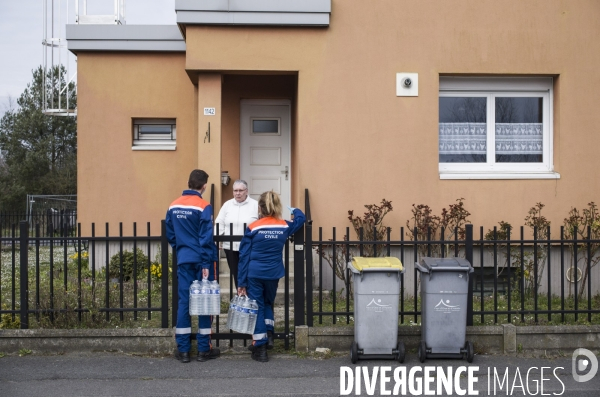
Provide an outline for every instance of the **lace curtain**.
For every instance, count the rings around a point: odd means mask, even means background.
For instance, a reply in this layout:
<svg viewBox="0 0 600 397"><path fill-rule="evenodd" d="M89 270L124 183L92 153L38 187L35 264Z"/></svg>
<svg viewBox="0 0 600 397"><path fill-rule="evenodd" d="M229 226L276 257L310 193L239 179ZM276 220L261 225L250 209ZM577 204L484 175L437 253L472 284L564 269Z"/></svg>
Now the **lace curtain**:
<svg viewBox="0 0 600 397"><path fill-rule="evenodd" d="M495 154L500 155L541 155L543 151L543 123L495 123ZM439 123L439 153L443 155L486 154L487 148L487 123Z"/></svg>

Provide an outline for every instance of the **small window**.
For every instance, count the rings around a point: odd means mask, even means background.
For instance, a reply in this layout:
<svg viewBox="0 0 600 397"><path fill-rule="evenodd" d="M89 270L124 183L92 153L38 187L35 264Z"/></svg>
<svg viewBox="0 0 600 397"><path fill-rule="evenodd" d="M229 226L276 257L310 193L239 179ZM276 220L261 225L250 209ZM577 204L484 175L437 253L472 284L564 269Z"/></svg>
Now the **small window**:
<svg viewBox="0 0 600 397"><path fill-rule="evenodd" d="M560 176L553 171L552 78L484 78L440 77L438 139L440 179L556 179Z"/></svg>
<svg viewBox="0 0 600 397"><path fill-rule="evenodd" d="M133 150L175 150L176 146L176 123L175 119L133 119Z"/></svg>
<svg viewBox="0 0 600 397"><path fill-rule="evenodd" d="M251 134L270 135L280 135L280 118L251 118Z"/></svg>

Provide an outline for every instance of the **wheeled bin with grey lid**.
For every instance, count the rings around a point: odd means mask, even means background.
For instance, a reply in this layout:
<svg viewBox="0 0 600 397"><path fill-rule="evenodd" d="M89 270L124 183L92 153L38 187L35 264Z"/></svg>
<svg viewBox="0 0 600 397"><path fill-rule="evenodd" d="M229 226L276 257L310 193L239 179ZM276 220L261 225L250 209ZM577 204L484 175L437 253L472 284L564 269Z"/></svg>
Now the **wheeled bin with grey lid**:
<svg viewBox="0 0 600 397"><path fill-rule="evenodd" d="M354 340L351 345L350 356L353 365L360 359L394 359L402 363L405 357L405 348L404 343L398 341L398 306L400 290L400 278L403 271L403 266L399 259L392 257L374 258L354 257L347 267L353 272L354 298Z"/></svg>
<svg viewBox="0 0 600 397"><path fill-rule="evenodd" d="M462 258L435 258L423 257L420 263L415 264L420 273L421 297L421 340L418 350L418 355L420 362L424 362L426 358L462 358L466 356L468 363L473 362L474 350L472 342L466 341L466 328L469 278L473 270L469 262Z"/></svg>

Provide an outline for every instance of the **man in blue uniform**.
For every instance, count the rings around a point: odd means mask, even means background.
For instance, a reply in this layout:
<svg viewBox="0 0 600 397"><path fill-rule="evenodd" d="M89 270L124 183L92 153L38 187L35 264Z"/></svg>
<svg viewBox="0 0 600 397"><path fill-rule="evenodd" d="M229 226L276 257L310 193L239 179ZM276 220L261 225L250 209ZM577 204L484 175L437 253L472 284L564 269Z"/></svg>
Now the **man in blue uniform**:
<svg viewBox="0 0 600 397"><path fill-rule="evenodd" d="M170 206L166 215L166 229L169 242L177 254L178 297L179 297L176 329L175 333L177 346L176 356L181 362L186 363L190 362L191 339L191 319L189 313L189 289L192 282L206 277L209 281L214 280L217 251L213 238L212 206L202 198L202 194L205 190L208 179L208 174L202 170L192 170L188 182L189 189L183 191L182 196L174 201ZM202 362L219 357L220 353L218 348L212 347L210 338L211 330L212 316L198 316L198 325L197 342L198 350L197 361Z"/></svg>

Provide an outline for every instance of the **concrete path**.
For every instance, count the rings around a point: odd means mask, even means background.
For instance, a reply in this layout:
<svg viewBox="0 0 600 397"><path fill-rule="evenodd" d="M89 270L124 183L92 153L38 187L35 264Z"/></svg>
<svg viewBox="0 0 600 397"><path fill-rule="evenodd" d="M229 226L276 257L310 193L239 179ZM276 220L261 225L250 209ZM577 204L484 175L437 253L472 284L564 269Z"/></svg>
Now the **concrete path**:
<svg viewBox="0 0 600 397"><path fill-rule="evenodd" d="M0 359L0 397L37 396L49 397L78 396L279 396L340 396L340 380L347 389L347 373L341 378L341 369L355 374L357 366L366 367L367 379L385 366L391 367L387 373L390 379L387 384L379 375L375 379L374 394L369 394L363 378L359 394L353 386L350 395L382 395L381 384L392 394L395 384L393 371L397 368L398 377L406 370L406 395L425 395L422 383L425 367L431 367L433 372L430 389L435 393L437 385L436 370L446 371L452 366L452 374L458 379L459 389L452 383L452 394L440 393L431 395L461 395L463 389L468 393L468 382L472 381L472 389L481 396L496 395L502 396L559 395L570 397L600 397L600 374L585 383L576 383L571 373L571 357L548 358L519 358L504 356L477 356L470 366L465 360L428 360L422 365L414 353L409 353L403 366L393 361L359 361L356 366L351 364L348 355L336 355L326 358L314 356L302 357L290 354L272 354L268 363L258 363L250 359L249 353L229 352L218 359L203 363L194 361L183 365L171 357L134 356L114 353L68 354L57 356L5 356ZM410 385L417 390L410 390L408 386L411 367L415 372L414 380ZM455 375L461 366L472 367L470 377L467 369ZM500 380L494 381L494 369ZM402 395L402 388L399 382L398 394ZM488 387L488 368L491 374ZM539 386L544 383L543 393Z"/></svg>

